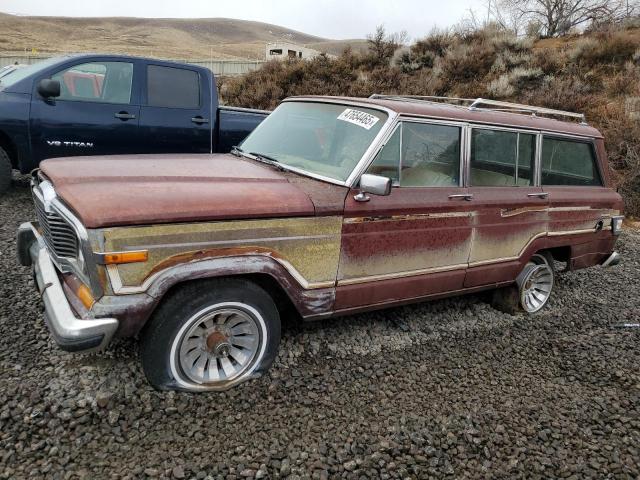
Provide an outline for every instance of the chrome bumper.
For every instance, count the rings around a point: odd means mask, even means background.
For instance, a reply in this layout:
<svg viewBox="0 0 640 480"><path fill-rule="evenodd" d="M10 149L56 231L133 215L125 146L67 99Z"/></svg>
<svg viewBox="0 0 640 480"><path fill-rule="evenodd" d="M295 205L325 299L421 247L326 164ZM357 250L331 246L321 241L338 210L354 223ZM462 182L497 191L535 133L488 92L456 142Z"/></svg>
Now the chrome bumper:
<svg viewBox="0 0 640 480"><path fill-rule="evenodd" d="M606 258L601 264L603 267L607 267L612 266L619 264L621 256L616 252L615 251L611 253L611 255Z"/></svg>
<svg viewBox="0 0 640 480"><path fill-rule="evenodd" d="M32 223L23 223L18 230L18 241L17 245L18 257L21 264L27 266L33 265L35 283L45 305L45 319L49 329L55 341L63 350L88 352L103 349L109 344L118 327L118 320L114 318L86 319L78 318L74 313L66 297L56 269L40 235Z"/></svg>

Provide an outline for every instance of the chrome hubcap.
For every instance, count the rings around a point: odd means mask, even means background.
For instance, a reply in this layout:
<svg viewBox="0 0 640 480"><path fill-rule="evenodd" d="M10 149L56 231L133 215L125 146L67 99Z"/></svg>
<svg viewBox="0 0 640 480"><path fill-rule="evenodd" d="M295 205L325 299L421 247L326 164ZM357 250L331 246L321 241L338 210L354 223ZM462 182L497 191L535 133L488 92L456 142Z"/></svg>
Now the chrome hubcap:
<svg viewBox="0 0 640 480"><path fill-rule="evenodd" d="M520 279L520 298L522 306L527 312L532 313L536 312L542 308L549 299L553 285L553 272L551 268L545 261L538 263L534 261L528 263L523 272L524 277Z"/></svg>
<svg viewBox="0 0 640 480"><path fill-rule="evenodd" d="M255 364L262 342L262 334L257 321L251 313L238 308L218 308L198 315L188 321L187 326L179 340L177 351L178 361L181 372L190 380L199 384L213 384L232 381L243 375Z"/></svg>

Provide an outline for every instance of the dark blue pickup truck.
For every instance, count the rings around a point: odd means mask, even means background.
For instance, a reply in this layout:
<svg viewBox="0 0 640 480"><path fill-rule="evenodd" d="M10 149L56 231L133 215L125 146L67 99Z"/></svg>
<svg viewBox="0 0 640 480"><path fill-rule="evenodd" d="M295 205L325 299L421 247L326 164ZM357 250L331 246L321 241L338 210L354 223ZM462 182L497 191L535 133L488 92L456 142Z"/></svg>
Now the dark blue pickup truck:
<svg viewBox="0 0 640 480"><path fill-rule="evenodd" d="M211 71L203 67L144 58L115 55L82 55L57 57L14 70L0 78L0 194L10 186L12 168L27 173L37 166L42 159L64 156L145 153L208 153L229 151L260 123L269 112L219 106L215 79Z"/></svg>

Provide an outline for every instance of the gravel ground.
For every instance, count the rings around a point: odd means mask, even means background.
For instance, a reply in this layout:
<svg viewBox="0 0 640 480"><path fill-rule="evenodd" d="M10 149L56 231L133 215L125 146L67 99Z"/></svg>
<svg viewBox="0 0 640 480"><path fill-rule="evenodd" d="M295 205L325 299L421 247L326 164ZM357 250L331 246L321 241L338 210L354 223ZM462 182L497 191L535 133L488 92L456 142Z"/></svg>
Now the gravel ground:
<svg viewBox="0 0 640 480"><path fill-rule="evenodd" d="M618 244L624 263L607 270L598 268L561 275L549 306L535 317L511 316L492 309L485 295L475 295L304 325L285 325L279 358L267 376L221 394L158 393L148 386L139 365L135 341L120 341L106 353L92 356L67 354L56 348L47 332L28 269L16 265L14 233L19 223L34 218L26 184L23 179L0 204L0 478L313 478L479 478L638 478L640 471L640 329L618 328L620 323L640 321L640 231L625 231Z"/></svg>

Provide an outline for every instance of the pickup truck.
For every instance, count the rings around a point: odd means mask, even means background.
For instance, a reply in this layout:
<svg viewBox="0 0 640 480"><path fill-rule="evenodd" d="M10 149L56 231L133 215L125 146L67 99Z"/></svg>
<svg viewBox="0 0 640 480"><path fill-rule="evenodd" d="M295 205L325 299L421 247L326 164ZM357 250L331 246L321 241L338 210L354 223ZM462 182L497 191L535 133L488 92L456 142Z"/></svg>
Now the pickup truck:
<svg viewBox="0 0 640 480"><path fill-rule="evenodd" d="M151 59L118 55L94 55L83 54L54 57L35 64L14 69L0 78L0 195L9 187L13 168L27 174L45 158L113 154L156 153L227 153L259 124L269 112L219 106L215 79L211 71L203 67Z"/></svg>

